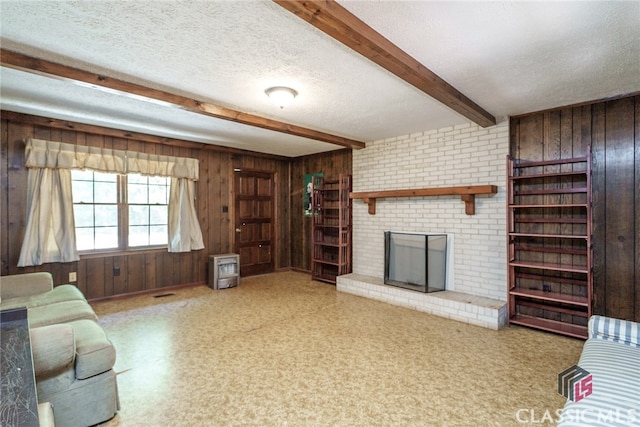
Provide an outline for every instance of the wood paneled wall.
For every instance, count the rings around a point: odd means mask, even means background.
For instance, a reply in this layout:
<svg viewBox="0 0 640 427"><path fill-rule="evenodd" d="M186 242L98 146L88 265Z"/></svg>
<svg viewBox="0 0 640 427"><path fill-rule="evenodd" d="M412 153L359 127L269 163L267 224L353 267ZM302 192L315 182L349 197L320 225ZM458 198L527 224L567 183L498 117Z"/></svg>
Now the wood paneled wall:
<svg viewBox="0 0 640 427"><path fill-rule="evenodd" d="M304 216L304 174L323 172L324 176L331 179L336 178L341 174L352 174L352 151L346 149L310 156L299 157L292 162L291 173L291 229L292 235L297 237L291 240L291 264L293 268L309 272L311 268L311 217Z"/></svg>
<svg viewBox="0 0 640 427"><path fill-rule="evenodd" d="M275 268L288 268L291 264L291 233L288 219L290 211L289 177L291 160L283 157L253 154L184 141L157 138L159 142L147 142L128 137L129 133L81 125L76 127L87 131L68 129L47 125L47 119L7 112L2 112L1 158L0 173L2 184L0 191L0 250L1 260L0 273L4 275L38 271L51 271L56 285L68 282L68 273L74 271L78 273L77 286L91 299L180 285L207 282L208 255L233 251L233 168L243 168L276 172L276 216L279 220L276 227ZM197 183L197 209L206 249L188 253L172 254L162 250L82 257L79 262L46 264L38 267L18 268L17 263L24 233L26 204L27 171L24 166L24 140L30 137L76 144L195 158L200 162L200 179ZM114 269L120 269L120 275L114 275ZM223 212L223 206L228 206L228 212Z"/></svg>
<svg viewBox="0 0 640 427"><path fill-rule="evenodd" d="M594 313L631 320L640 321L640 96L631 96L615 100L530 114L512 118L511 123L510 154L516 158L531 160L558 159L586 155L590 147L592 158L594 279Z"/></svg>

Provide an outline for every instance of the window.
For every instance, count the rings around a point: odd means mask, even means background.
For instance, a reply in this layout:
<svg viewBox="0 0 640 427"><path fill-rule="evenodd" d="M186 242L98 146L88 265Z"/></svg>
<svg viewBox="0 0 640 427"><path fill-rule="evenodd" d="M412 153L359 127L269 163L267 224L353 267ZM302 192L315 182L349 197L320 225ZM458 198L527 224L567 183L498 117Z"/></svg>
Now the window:
<svg viewBox="0 0 640 427"><path fill-rule="evenodd" d="M163 177L152 177L131 174L127 176L128 183L127 187L129 215L129 222L128 243L130 247L135 247L157 245L166 245L168 240L168 207L170 184L169 178Z"/></svg>
<svg viewBox="0 0 640 427"><path fill-rule="evenodd" d="M118 175L114 174L72 170L72 188L77 246L78 251L82 251L102 249L115 249L119 248L118 235Z"/></svg>
<svg viewBox="0 0 640 427"><path fill-rule="evenodd" d="M90 171L72 170L72 185L77 247L79 251L120 250L168 245L168 206L170 186L170 177L151 177L134 174L123 175Z"/></svg>
<svg viewBox="0 0 640 427"><path fill-rule="evenodd" d="M28 209L23 243L18 261L18 267L41 265L46 262L69 262L79 260L78 250L116 252L133 248L164 247L170 252L187 252L205 248L195 206L195 182L199 179L198 159L142 153L28 138L25 145L25 166L28 170ZM169 205L170 182L176 185ZM143 178L132 173L151 177L163 176L171 178ZM40 221L44 218L55 218L55 221ZM177 225L169 228L169 220Z"/></svg>

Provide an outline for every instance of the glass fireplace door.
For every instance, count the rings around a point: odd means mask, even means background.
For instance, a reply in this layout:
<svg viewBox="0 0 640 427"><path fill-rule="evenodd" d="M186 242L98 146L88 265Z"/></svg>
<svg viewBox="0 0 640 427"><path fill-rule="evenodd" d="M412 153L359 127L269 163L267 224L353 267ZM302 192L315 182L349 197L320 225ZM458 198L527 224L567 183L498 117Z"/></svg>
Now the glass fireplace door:
<svg viewBox="0 0 640 427"><path fill-rule="evenodd" d="M385 284L401 287L422 292L433 292L445 290L446 274L447 234L421 234L390 232L385 232Z"/></svg>

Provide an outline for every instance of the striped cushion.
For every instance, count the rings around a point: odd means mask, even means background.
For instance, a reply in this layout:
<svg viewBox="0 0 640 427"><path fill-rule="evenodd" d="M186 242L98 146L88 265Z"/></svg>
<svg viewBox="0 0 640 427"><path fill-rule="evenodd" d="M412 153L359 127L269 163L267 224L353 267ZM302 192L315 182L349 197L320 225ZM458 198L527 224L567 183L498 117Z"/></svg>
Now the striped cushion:
<svg viewBox="0 0 640 427"><path fill-rule="evenodd" d="M592 338L615 342L634 347L640 347L640 324L629 321L601 316L592 316L589 321L589 337Z"/></svg>
<svg viewBox="0 0 640 427"><path fill-rule="evenodd" d="M577 402L567 401L560 418L558 425L563 427L626 426L640 426L640 352L638 323L625 321L599 316L592 316L589 322L589 338L585 344L578 366L592 374L592 394Z"/></svg>

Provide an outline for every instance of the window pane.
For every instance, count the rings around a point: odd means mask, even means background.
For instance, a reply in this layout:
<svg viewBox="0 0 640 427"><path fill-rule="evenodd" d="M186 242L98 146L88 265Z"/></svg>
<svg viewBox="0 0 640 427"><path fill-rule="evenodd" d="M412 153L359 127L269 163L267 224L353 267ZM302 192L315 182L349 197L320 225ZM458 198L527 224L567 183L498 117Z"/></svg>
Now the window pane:
<svg viewBox="0 0 640 427"><path fill-rule="evenodd" d="M76 227L93 227L94 224L93 205L74 205L74 211L75 223Z"/></svg>
<svg viewBox="0 0 640 427"><path fill-rule="evenodd" d="M93 181L93 176L94 172L90 170L72 170L72 179L75 180Z"/></svg>
<svg viewBox="0 0 640 427"><path fill-rule="evenodd" d="M95 249L109 249L118 247L118 230L117 226L113 227L96 227L95 232Z"/></svg>
<svg viewBox="0 0 640 427"><path fill-rule="evenodd" d="M168 203L171 179L164 177L150 177L137 174L126 175L127 186L123 188L118 185L118 174L87 171L72 171L72 180L74 200L74 210L78 247L80 251L134 247L142 247L152 245L166 245L168 240ZM129 225L127 242L119 244L119 236L122 232L119 228L120 215L127 215L126 221ZM128 204L122 205L118 204L118 200L126 200ZM126 194L119 194L121 189L126 190ZM123 213L122 206L126 209Z"/></svg>
<svg viewBox="0 0 640 427"><path fill-rule="evenodd" d="M128 186L128 202L131 204L148 204L148 186L145 184L131 184L131 182Z"/></svg>
<svg viewBox="0 0 640 427"><path fill-rule="evenodd" d="M117 174L113 173L94 172L94 180L97 182L107 182L116 183L117 179Z"/></svg>
<svg viewBox="0 0 640 427"><path fill-rule="evenodd" d="M129 224L133 226L134 225L149 225L149 206L145 205L134 205L129 207Z"/></svg>
<svg viewBox="0 0 640 427"><path fill-rule="evenodd" d="M129 225L128 247L136 247L154 245L165 245L168 239L167 230L169 179L164 177L149 177L137 175L128 175L128 183Z"/></svg>
<svg viewBox="0 0 640 427"><path fill-rule="evenodd" d="M89 181L79 181L75 180L75 176L73 176L72 185L73 203L93 203L93 182Z"/></svg>
<svg viewBox="0 0 640 427"><path fill-rule="evenodd" d="M167 192L168 187L166 186L153 185L149 187L149 204L168 204L168 190Z"/></svg>
<svg viewBox="0 0 640 427"><path fill-rule="evenodd" d="M118 197L117 174L88 171L72 170L72 186L74 205L74 213L76 228L77 247L79 251L102 249L118 249L118 207L117 203Z"/></svg>
<svg viewBox="0 0 640 427"><path fill-rule="evenodd" d="M112 182L95 182L94 189L95 203L117 203L117 186L115 182L111 183Z"/></svg>
<svg viewBox="0 0 640 427"><path fill-rule="evenodd" d="M161 226L150 226L150 245L163 245L168 243L168 234L167 225Z"/></svg>
<svg viewBox="0 0 640 427"><path fill-rule="evenodd" d="M148 177L140 175L141 174L128 174L127 177L128 183L131 184L139 183L140 184L146 184L148 180Z"/></svg>
<svg viewBox="0 0 640 427"><path fill-rule="evenodd" d="M89 250L93 250L95 246L94 243L94 234L93 236L94 228L76 228L76 235L77 247L78 251Z"/></svg>
<svg viewBox="0 0 640 427"><path fill-rule="evenodd" d="M166 225L168 222L168 208L165 204L164 206L150 206L149 224L154 225Z"/></svg>
<svg viewBox="0 0 640 427"><path fill-rule="evenodd" d="M169 185L169 179L171 178L156 176L151 176L153 177L148 177L150 186L151 185Z"/></svg>
<svg viewBox="0 0 640 427"><path fill-rule="evenodd" d="M95 226L113 226L117 227L118 223L118 212L117 205L95 205Z"/></svg>
<svg viewBox="0 0 640 427"><path fill-rule="evenodd" d="M149 246L149 226L129 226L129 247L142 246Z"/></svg>

